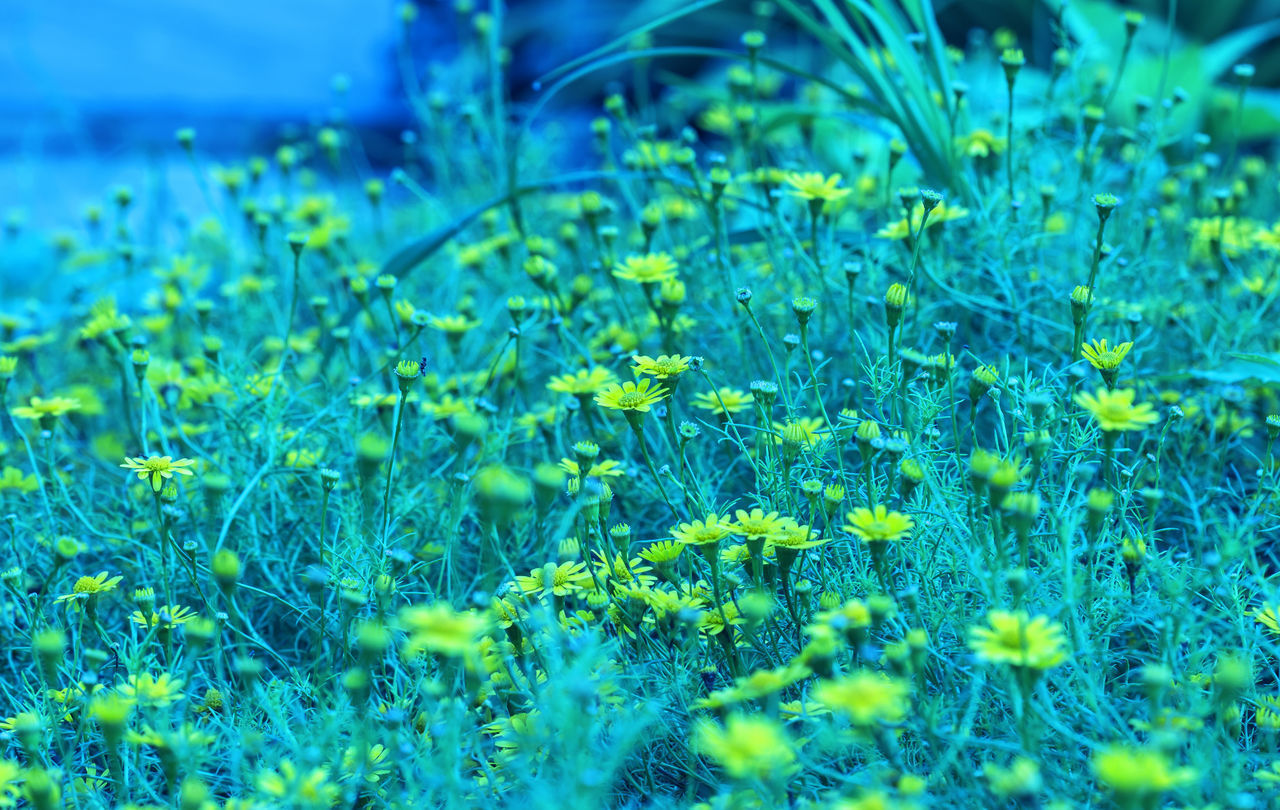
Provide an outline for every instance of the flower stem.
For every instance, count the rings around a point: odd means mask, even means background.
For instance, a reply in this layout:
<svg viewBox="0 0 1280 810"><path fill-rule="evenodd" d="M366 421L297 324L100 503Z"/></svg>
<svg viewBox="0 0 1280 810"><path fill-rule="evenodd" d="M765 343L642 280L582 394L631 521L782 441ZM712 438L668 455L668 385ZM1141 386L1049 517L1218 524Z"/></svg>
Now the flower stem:
<svg viewBox="0 0 1280 810"><path fill-rule="evenodd" d="M407 391L401 391L397 404L397 410L392 439L391 452L388 461L387 472L384 492L383 519L379 540L385 550L390 519L390 501L395 457L407 398Z"/></svg>

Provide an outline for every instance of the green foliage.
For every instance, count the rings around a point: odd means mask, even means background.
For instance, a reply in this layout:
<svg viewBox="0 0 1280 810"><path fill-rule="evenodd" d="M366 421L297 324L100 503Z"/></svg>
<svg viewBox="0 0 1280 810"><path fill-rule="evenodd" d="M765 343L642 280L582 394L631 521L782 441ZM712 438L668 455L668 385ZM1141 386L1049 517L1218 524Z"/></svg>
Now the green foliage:
<svg viewBox="0 0 1280 810"><path fill-rule="evenodd" d="M200 199L138 199L126 188L22 258L50 282L41 301L5 302L0 318L0 641L0 807L355 808L469 807L600 808L1251 807L1280 797L1277 545L1280 338L1272 327L1280 300L1280 175L1249 114L1214 117L1214 97L1264 99L1232 63L1275 29L1267 23L1189 51L1148 20L1128 50L1119 10L1081 1L1054 30L1068 57L1042 66L1005 31L965 54L943 43L927 1L756 4L743 49L690 46L671 31L733 10L714 1L664 8L652 22L546 76L539 100L514 122L498 67L511 16L459 8L467 82L455 99L423 87L405 36L400 60L422 136L384 183L359 159L362 132L337 119L242 165L211 167L193 130L180 131L173 157L200 185ZM565 155L558 105L575 83L625 66L633 83L586 129L592 156ZM1193 94L1126 119L1136 95L1163 85ZM664 63L694 56L707 62L698 76L668 78ZM16 263L25 225L14 217L0 260ZM194 223L183 231L143 227L153 217Z"/></svg>

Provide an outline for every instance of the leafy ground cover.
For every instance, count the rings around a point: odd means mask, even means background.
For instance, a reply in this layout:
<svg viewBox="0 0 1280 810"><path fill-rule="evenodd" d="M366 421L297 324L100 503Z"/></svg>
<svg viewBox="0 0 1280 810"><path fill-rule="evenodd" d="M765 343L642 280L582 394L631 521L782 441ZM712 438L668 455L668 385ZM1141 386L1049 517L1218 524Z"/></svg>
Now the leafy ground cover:
<svg viewBox="0 0 1280 810"><path fill-rule="evenodd" d="M193 130L180 131L171 150L201 179L202 203L158 212L123 184L42 249L42 300L4 302L0 366L1 639L0 806L237 808L420 807L1260 807L1280 795L1276 523L1278 178L1265 107L1249 107L1251 68L1236 60L1270 31L1254 28L1188 53L1163 23L1095 4L1053 8L1056 51L1032 65L1007 30L960 50L942 40L927 2L781 0L753 5L754 27L726 50L663 44L715 3L694 3L544 78L534 108L511 109L501 82L503 9L458 11L471 38L462 87L433 88L406 48L402 71L422 124L387 178L366 169L359 131L335 122L240 163L212 166ZM589 74L623 65L634 78L579 138L554 119L556 94ZM697 56L710 65L695 81L663 72L664 59ZM585 162L561 147L578 138L595 149Z"/></svg>

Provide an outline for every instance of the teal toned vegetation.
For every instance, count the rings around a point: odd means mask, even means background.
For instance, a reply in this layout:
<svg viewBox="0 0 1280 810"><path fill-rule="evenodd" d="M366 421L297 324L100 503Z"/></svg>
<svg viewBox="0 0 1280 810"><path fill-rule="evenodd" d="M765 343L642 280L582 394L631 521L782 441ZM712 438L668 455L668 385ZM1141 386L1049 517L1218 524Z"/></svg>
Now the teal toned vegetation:
<svg viewBox="0 0 1280 810"><path fill-rule="evenodd" d="M668 32L724 10L707 0L689 5L543 78L532 107L516 109L506 96L503 10L460 7L466 87L433 88L406 48L401 64L420 127L389 177L365 169L360 131L335 122L261 155L214 167L193 130L180 130L172 148L208 193L185 210L152 212L124 185L47 243L41 301L4 300L0 332L0 808L700 807L705 808L1264 807L1280 796L1280 591L1277 575L1280 198L1271 98L1241 58L1277 32L1264 25L1196 46L1175 38L1166 23L1097 3L1047 4L1054 44L1046 61L1001 29L963 51L943 40L928 0L780 0L755 3L732 48L676 46ZM563 90L620 67L630 81L580 133L554 115ZM668 71L668 61L704 59L696 81ZM142 215L189 221L187 229L142 229Z"/></svg>

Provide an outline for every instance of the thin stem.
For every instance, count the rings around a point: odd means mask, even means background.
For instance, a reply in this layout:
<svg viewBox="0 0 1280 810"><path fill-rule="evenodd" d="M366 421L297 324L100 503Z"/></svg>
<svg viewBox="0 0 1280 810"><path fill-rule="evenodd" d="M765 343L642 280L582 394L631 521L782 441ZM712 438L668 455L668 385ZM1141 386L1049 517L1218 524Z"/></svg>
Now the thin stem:
<svg viewBox="0 0 1280 810"><path fill-rule="evenodd" d="M395 457L407 398L407 390L402 390L397 403L397 410L392 439L391 452L388 462L387 472L384 492L383 519L379 540L385 548L390 518L390 501Z"/></svg>
<svg viewBox="0 0 1280 810"><path fill-rule="evenodd" d="M1017 217L1017 207L1015 203L1014 191L1013 146L1014 83L1010 80L1007 84L1008 92L1007 119L1006 162L1009 202L1012 215L1015 221Z"/></svg>
<svg viewBox="0 0 1280 810"><path fill-rule="evenodd" d="M1109 107L1115 96L1126 69L1133 42L1133 35L1127 33L1126 37L1115 76L1104 100L1101 106L1105 109Z"/></svg>
<svg viewBox="0 0 1280 810"><path fill-rule="evenodd" d="M294 324L300 285L300 262L302 251L294 250L294 258L292 274L292 287L290 301L287 316L287 325L283 341L282 352L287 356L289 349L289 342L292 335Z"/></svg>
<svg viewBox="0 0 1280 810"><path fill-rule="evenodd" d="M641 424L633 422L631 426L639 444L642 455L658 489L664 501L671 511L674 518L679 521L680 517L679 513L669 499L649 452Z"/></svg>
<svg viewBox="0 0 1280 810"><path fill-rule="evenodd" d="M1081 321L1077 331L1081 338L1086 334L1087 320L1096 297L1095 286L1100 264L1106 220L1100 217L1096 236L1089 279L1087 286L1087 294ZM1075 361L1081 357L1081 340L1076 340L1072 356Z"/></svg>

